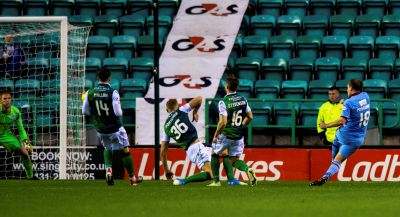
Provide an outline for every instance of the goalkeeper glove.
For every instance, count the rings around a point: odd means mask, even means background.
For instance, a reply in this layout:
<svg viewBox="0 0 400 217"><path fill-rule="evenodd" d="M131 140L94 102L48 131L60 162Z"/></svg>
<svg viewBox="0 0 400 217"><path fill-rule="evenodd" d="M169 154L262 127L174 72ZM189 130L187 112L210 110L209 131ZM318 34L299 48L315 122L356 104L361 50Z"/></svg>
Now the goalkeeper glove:
<svg viewBox="0 0 400 217"><path fill-rule="evenodd" d="M30 155L33 151L33 147L32 144L29 140L25 140L24 139L23 144L25 148L28 152Z"/></svg>

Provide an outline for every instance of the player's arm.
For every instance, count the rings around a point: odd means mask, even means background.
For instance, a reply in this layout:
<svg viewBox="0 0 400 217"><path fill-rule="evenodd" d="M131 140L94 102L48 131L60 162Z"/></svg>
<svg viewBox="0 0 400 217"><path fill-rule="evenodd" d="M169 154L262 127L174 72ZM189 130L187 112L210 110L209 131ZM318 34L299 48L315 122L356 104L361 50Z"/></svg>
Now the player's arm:
<svg viewBox="0 0 400 217"><path fill-rule="evenodd" d="M219 134L221 134L224 128L226 127L227 123L227 119L228 115L226 110L226 106L224 102L222 101L220 101L218 106L219 108L219 119L218 123L217 128L214 135L213 140L214 143L217 142L217 138Z"/></svg>
<svg viewBox="0 0 400 217"><path fill-rule="evenodd" d="M88 90L85 94L83 103L82 108L82 114L87 115L91 115L90 107L88 99L88 92L89 92Z"/></svg>
<svg viewBox="0 0 400 217"><path fill-rule="evenodd" d="M322 129L330 128L333 127L337 127L342 125L346 123L347 121L348 120L344 117L342 116L337 120L326 124L324 123L320 123L319 127Z"/></svg>
<svg viewBox="0 0 400 217"><path fill-rule="evenodd" d="M112 103L114 112L117 117L121 117L123 114L120 101L120 96L118 92L118 91L115 90L113 93L112 99Z"/></svg>
<svg viewBox="0 0 400 217"><path fill-rule="evenodd" d="M243 121L242 124L244 126L246 126L250 124L253 119L253 115L251 110L249 106L247 104L246 111L246 116Z"/></svg>
<svg viewBox="0 0 400 217"><path fill-rule="evenodd" d="M167 158L167 154L169 146L169 142L170 138L164 133L163 138L161 142L160 158L161 158L162 163L166 176L167 179L171 179L173 176L173 174L168 167Z"/></svg>
<svg viewBox="0 0 400 217"><path fill-rule="evenodd" d="M200 96L198 96L194 98L189 102L189 106L193 109L193 121L197 122L199 117L198 115L198 111L202 103L202 97Z"/></svg>

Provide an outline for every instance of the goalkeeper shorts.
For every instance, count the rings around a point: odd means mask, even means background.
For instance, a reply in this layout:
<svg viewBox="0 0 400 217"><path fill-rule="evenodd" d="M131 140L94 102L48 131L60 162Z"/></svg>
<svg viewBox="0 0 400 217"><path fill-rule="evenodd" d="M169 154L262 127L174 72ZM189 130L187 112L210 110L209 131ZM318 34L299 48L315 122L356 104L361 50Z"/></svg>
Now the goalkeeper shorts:
<svg viewBox="0 0 400 217"><path fill-rule="evenodd" d="M12 135L6 135L0 136L0 145L2 146L8 151L14 152L19 149L22 145L21 141L14 135L10 134Z"/></svg>

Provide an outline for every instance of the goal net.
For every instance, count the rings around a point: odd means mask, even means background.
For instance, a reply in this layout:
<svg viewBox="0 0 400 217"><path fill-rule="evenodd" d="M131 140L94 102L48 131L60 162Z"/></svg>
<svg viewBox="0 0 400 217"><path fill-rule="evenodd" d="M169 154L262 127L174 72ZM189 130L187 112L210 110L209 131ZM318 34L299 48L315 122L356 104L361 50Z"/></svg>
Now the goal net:
<svg viewBox="0 0 400 217"><path fill-rule="evenodd" d="M69 25L66 17L0 17L0 89L10 91L13 95L13 105L20 109L22 116L22 121L29 138L32 142L34 149L31 155L34 173L41 179L71 179L88 178L81 175L85 173L86 159L84 118L81 113L82 102L81 97L83 91L92 85L85 80L85 61L87 41L90 28ZM10 152L0 146L0 179L14 179L25 178L25 172L19 154ZM12 130L18 138L18 131L15 125Z"/></svg>

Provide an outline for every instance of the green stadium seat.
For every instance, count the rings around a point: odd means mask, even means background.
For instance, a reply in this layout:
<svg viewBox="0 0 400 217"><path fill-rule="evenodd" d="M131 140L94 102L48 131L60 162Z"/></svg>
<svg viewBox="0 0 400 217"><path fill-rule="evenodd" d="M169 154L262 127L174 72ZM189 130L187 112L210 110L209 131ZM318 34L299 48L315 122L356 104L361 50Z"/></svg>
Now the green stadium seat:
<svg viewBox="0 0 400 217"><path fill-rule="evenodd" d="M115 15L101 15L103 16L98 16L94 17L94 34L96 35L107 36L110 38L114 36L115 35L117 35L119 22Z"/></svg>
<svg viewBox="0 0 400 217"><path fill-rule="evenodd" d="M337 80L335 83L335 87L339 88L339 90L341 98L346 99L348 98L347 91L347 85L349 80L345 79L341 80Z"/></svg>
<svg viewBox="0 0 400 217"><path fill-rule="evenodd" d="M118 36L114 36L111 40L111 54L113 57L117 57L129 59L135 57L135 52L137 44L137 39L133 36L122 35Z"/></svg>
<svg viewBox="0 0 400 217"><path fill-rule="evenodd" d="M255 84L255 92L256 98L265 99L277 99L279 98L280 90L280 83L279 81L271 80L257 80Z"/></svg>
<svg viewBox="0 0 400 217"><path fill-rule="evenodd" d="M20 16L22 11L23 5L23 0L1 0L0 3L0 16Z"/></svg>
<svg viewBox="0 0 400 217"><path fill-rule="evenodd" d="M110 40L110 38L106 36L89 36L88 40L87 51L87 57L95 57L101 59L103 59L109 56Z"/></svg>
<svg viewBox="0 0 400 217"><path fill-rule="evenodd" d="M314 59L308 58L293 58L288 61L288 79L291 80L299 80L308 81L312 79L312 77L314 66Z"/></svg>
<svg viewBox="0 0 400 217"><path fill-rule="evenodd" d="M142 57L140 58L134 58L130 60L130 73L131 73L129 77L132 78L138 79L142 79L148 82L149 82L152 76L153 76L154 60L151 58Z"/></svg>
<svg viewBox="0 0 400 217"><path fill-rule="evenodd" d="M259 0L259 8L258 14L269 15L276 17L280 16L282 13L284 4L284 0Z"/></svg>
<svg viewBox="0 0 400 217"><path fill-rule="evenodd" d="M361 0L337 0L337 8L336 10L337 14L347 15L356 16L361 14L361 10L363 6L363 1Z"/></svg>
<svg viewBox="0 0 400 217"><path fill-rule="evenodd" d="M400 14L398 15L388 15L383 17L382 20L382 35L391 36L400 36Z"/></svg>
<svg viewBox="0 0 400 217"><path fill-rule="evenodd" d="M309 0L285 0L285 7L284 5L285 10L285 14L289 15L293 15L298 16L301 18L302 18L307 15L308 12Z"/></svg>
<svg viewBox="0 0 400 217"><path fill-rule="evenodd" d="M120 81L116 79L112 79L112 78L111 76L110 85L111 87L121 93L123 90L121 89L121 85L122 85ZM96 86L94 87L98 86L99 82L98 80L94 82L93 86ZM81 83L80 85L82 85Z"/></svg>
<svg viewBox="0 0 400 217"><path fill-rule="evenodd" d="M231 57L229 57L225 68L224 74L223 74L221 79L223 80L227 80L225 79L230 75L234 75L235 71L234 72L235 68L236 59L235 59Z"/></svg>
<svg viewBox="0 0 400 217"><path fill-rule="evenodd" d="M389 14L396 15L400 15L400 0L389 0L388 6L388 10Z"/></svg>
<svg viewBox="0 0 400 217"><path fill-rule="evenodd" d="M236 36L240 37L244 37L248 35L250 28L250 18L249 16L245 14L243 17L239 30L238 35Z"/></svg>
<svg viewBox="0 0 400 217"><path fill-rule="evenodd" d="M391 99L398 101L400 101L400 79L397 79L389 81L388 86L388 95L390 98Z"/></svg>
<svg viewBox="0 0 400 217"><path fill-rule="evenodd" d="M372 58L374 50L374 40L375 39L370 36L351 36L349 40L349 57L368 60L368 59Z"/></svg>
<svg viewBox="0 0 400 217"><path fill-rule="evenodd" d="M341 66L341 62L340 59L333 57L322 57L324 58L319 58L315 60L315 80L329 80L334 81L338 78Z"/></svg>
<svg viewBox="0 0 400 217"><path fill-rule="evenodd" d="M239 79L247 79L255 81L258 80L260 70L261 66L261 60L257 58L251 57L245 57L237 59L235 66L236 64L236 73Z"/></svg>
<svg viewBox="0 0 400 217"><path fill-rule="evenodd" d="M129 62L128 64L128 59L115 57L116 58L105 58L103 61L103 67L107 68L111 73L113 79L122 80L126 78L127 78L127 73Z"/></svg>
<svg viewBox="0 0 400 217"><path fill-rule="evenodd" d="M368 123L368 129L375 128L378 126L378 114L379 106L377 102L372 101L371 103L370 101L370 115Z"/></svg>
<svg viewBox="0 0 400 217"><path fill-rule="evenodd" d="M78 15L74 16L69 16L68 19L70 24L77 26L93 26L93 17L89 15Z"/></svg>
<svg viewBox="0 0 400 217"><path fill-rule="evenodd" d="M282 81L286 79L287 64L285 60L281 58L268 58L262 60L261 77L261 79L270 80Z"/></svg>
<svg viewBox="0 0 400 217"><path fill-rule="evenodd" d="M59 80L53 79L51 80L43 80L42 83L42 97L46 99L52 100L58 100L60 97L60 92L59 87L60 89L60 84Z"/></svg>
<svg viewBox="0 0 400 217"><path fill-rule="evenodd" d="M390 59L386 58L383 59L381 58L377 59L370 59L369 62L369 71L370 75L369 78L375 79L379 79L383 80L388 81L392 79L392 73L394 70L394 61Z"/></svg>
<svg viewBox="0 0 400 217"><path fill-rule="evenodd" d="M299 117L300 115L300 125L304 127L315 128L316 128L317 121L319 110L319 109L323 103L324 102L302 102L300 106ZM328 90L325 94L326 96L327 94Z"/></svg>
<svg viewBox="0 0 400 217"><path fill-rule="evenodd" d="M52 78L52 77L59 78L60 66L60 59L58 58L51 58L49 62L50 66L49 71L49 77ZM54 75L56 76L53 76Z"/></svg>
<svg viewBox="0 0 400 217"><path fill-rule="evenodd" d="M176 15L178 8L179 4L179 0L160 0L158 1L159 9L159 16L166 16L173 17Z"/></svg>
<svg viewBox="0 0 400 217"><path fill-rule="evenodd" d="M28 98L34 98L40 95L40 81L33 79L20 79L15 82L14 92L15 96L15 98L18 98L28 100Z"/></svg>
<svg viewBox="0 0 400 217"><path fill-rule="evenodd" d="M6 91L4 90L11 92L11 94L14 90L14 82L11 80L6 80L2 79L1 81L0 79L0 91Z"/></svg>
<svg viewBox="0 0 400 217"><path fill-rule="evenodd" d="M266 102L250 102L249 105L250 106L252 111L253 117L252 123L251 123L253 128L261 128L266 125L270 124L270 121L272 117L272 103Z"/></svg>
<svg viewBox="0 0 400 217"><path fill-rule="evenodd" d="M85 72L86 79L91 79L89 80L96 81L97 79L97 70L99 70L102 66L102 60L98 58L92 57L88 57L87 59L86 57Z"/></svg>
<svg viewBox="0 0 400 217"><path fill-rule="evenodd" d="M348 38L349 37L353 35L354 28L355 24L355 18L351 15L333 15L335 16L331 16L329 20L330 28L330 33L331 35L340 36L344 36Z"/></svg>
<svg viewBox="0 0 400 217"><path fill-rule="evenodd" d="M154 47L155 49L154 42L154 36L152 35L147 35L145 36L140 36L138 39L137 56L142 57L146 57L153 58L154 56ZM162 45L163 42L162 39L159 39L159 48L160 52L163 46Z"/></svg>
<svg viewBox="0 0 400 217"><path fill-rule="evenodd" d="M248 36L243 38L243 52L244 56L248 57L263 58L267 57L268 55L268 40L266 37L256 36Z"/></svg>
<svg viewBox="0 0 400 217"><path fill-rule="evenodd" d="M32 58L26 61L26 65L28 70L27 75L30 78L28 79L44 80L48 79L50 66L49 60L44 58Z"/></svg>
<svg viewBox="0 0 400 217"><path fill-rule="evenodd" d="M395 65L394 78L396 79L400 78L400 59L396 59L395 61Z"/></svg>
<svg viewBox="0 0 400 217"><path fill-rule="evenodd" d="M128 6L128 13L131 14L139 15L145 17L150 16L153 5L151 4L153 4L152 0L128 0L127 4Z"/></svg>
<svg viewBox="0 0 400 217"><path fill-rule="evenodd" d="M389 59L393 60L399 57L400 39L400 37L396 36L381 36L376 38L375 43L375 56L378 58Z"/></svg>
<svg viewBox="0 0 400 217"><path fill-rule="evenodd" d="M229 58L233 58L231 59L235 62L237 58L241 57L242 55L242 45L243 41L242 37L237 37L235 38L235 42L234 44L231 52Z"/></svg>
<svg viewBox="0 0 400 217"><path fill-rule="evenodd" d="M381 22L381 17L376 15L361 15L356 17L355 25L356 27L356 35L362 35L371 36L374 38L376 38L379 34Z"/></svg>
<svg viewBox="0 0 400 217"><path fill-rule="evenodd" d="M50 14L56 16L70 16L74 15L75 5L75 0L51 0L50 10Z"/></svg>
<svg viewBox="0 0 400 217"><path fill-rule="evenodd" d="M275 33L278 35L282 35L296 37L299 35L300 35L302 25L302 21L300 17L293 15L282 15L277 18L276 29L277 32Z"/></svg>
<svg viewBox="0 0 400 217"><path fill-rule="evenodd" d="M356 78L362 80L364 80L368 69L368 62L366 59L350 58L346 58L342 60L342 79L349 80Z"/></svg>
<svg viewBox="0 0 400 217"><path fill-rule="evenodd" d="M306 35L315 35L323 37L324 36L327 34L328 26L328 17L321 15L312 15L308 16L305 16L303 19L303 34Z"/></svg>
<svg viewBox="0 0 400 217"><path fill-rule="evenodd" d="M274 103L273 107L275 119L275 123L278 125L283 125L289 127L293 125L293 122L296 124L296 119L298 116L299 107L298 103L284 102L278 102ZM292 117L292 107L294 107L294 111L295 119L293 120Z"/></svg>
<svg viewBox="0 0 400 217"><path fill-rule="evenodd" d="M295 41L293 37L284 35L280 35L282 36L275 36L271 37L270 42L270 57L278 58L282 58L286 60L287 61L291 58L293 57L293 53L295 48Z"/></svg>
<svg viewBox="0 0 400 217"><path fill-rule="evenodd" d="M341 59L346 58L347 46L348 46L347 39L345 36L325 36L322 40L322 50L323 56L328 57L335 57L339 59Z"/></svg>
<svg viewBox="0 0 400 217"><path fill-rule="evenodd" d="M24 15L29 16L47 16L48 14L49 4L49 0L25 0L24 11Z"/></svg>
<svg viewBox="0 0 400 217"><path fill-rule="evenodd" d="M126 14L127 2L127 0L102 0L101 8L102 14L112 15L119 16L117 17L122 16Z"/></svg>
<svg viewBox="0 0 400 217"><path fill-rule="evenodd" d="M327 99L329 89L334 86L334 82L330 80L313 80L309 82L309 98L312 99Z"/></svg>
<svg viewBox="0 0 400 217"><path fill-rule="evenodd" d="M336 0L310 0L310 14L321 15L327 16L328 17L334 14L335 9L336 5Z"/></svg>
<svg viewBox="0 0 400 217"><path fill-rule="evenodd" d="M321 36L311 35L303 35L305 36L301 36L297 37L296 42L296 56L304 58L304 57L311 58L315 59L320 57L321 40Z"/></svg>
<svg viewBox="0 0 400 217"><path fill-rule="evenodd" d="M291 80L287 80L282 82L282 88L281 86L282 94L282 98L287 99L304 99L307 94L308 84L308 82L306 81L299 81Z"/></svg>
<svg viewBox="0 0 400 217"><path fill-rule="evenodd" d="M363 81L364 86L363 91L367 92L371 100L372 99L385 99L386 97L387 87L387 83L385 80L375 79L369 79Z"/></svg>
<svg viewBox="0 0 400 217"><path fill-rule="evenodd" d="M168 16L159 16L158 20L159 22L159 28L158 26L159 32L159 37L163 39L165 39L167 36L171 26L172 26L172 18ZM147 16L147 23L148 29L147 31L149 35L154 35L154 18L153 16L149 16L148 18Z"/></svg>
<svg viewBox="0 0 400 217"><path fill-rule="evenodd" d="M379 16L381 17L385 15L386 13L386 9L388 4L388 0L363 0L364 5L363 9L364 8L363 14L366 14Z"/></svg>
<svg viewBox="0 0 400 217"><path fill-rule="evenodd" d="M119 24L120 22L119 31L121 35L126 35L133 36L137 38L142 35L144 34L145 26L145 17L144 17L140 15L127 15L119 18Z"/></svg>
<svg viewBox="0 0 400 217"><path fill-rule="evenodd" d="M398 120L397 113L398 107L399 105L392 102L384 102L383 105L383 128L388 128L393 126L397 126L398 127L399 123L398 124L399 118ZM396 124L397 122L397 125Z"/></svg>
<svg viewBox="0 0 400 217"><path fill-rule="evenodd" d="M94 87L94 84L92 80L86 79L85 80L85 91L89 90L89 89Z"/></svg>
<svg viewBox="0 0 400 217"><path fill-rule="evenodd" d="M274 33L275 28L276 24L276 19L274 16L270 15L256 15L251 17L250 24L251 33L254 35L263 36L261 37L266 37L270 38Z"/></svg>
<svg viewBox="0 0 400 217"><path fill-rule="evenodd" d="M254 90L254 84L252 80L246 79L239 79L239 84L237 92L241 95L247 98L247 99L252 98L253 88Z"/></svg>
<svg viewBox="0 0 400 217"><path fill-rule="evenodd" d="M56 123L56 117L59 115L55 113L60 110L59 109L58 105L55 100L43 99L43 100L35 102L34 106L36 110L35 121L36 126L42 128L50 127L54 124Z"/></svg>
<svg viewBox="0 0 400 217"><path fill-rule="evenodd" d="M121 83L121 90L122 96L121 98L123 102L122 104L135 102L137 97L143 97L147 88L147 83L145 80L141 79L123 79Z"/></svg>
<svg viewBox="0 0 400 217"><path fill-rule="evenodd" d="M85 15L94 17L99 15L100 10L101 6L101 0L75 0L76 10L76 14L79 15Z"/></svg>

